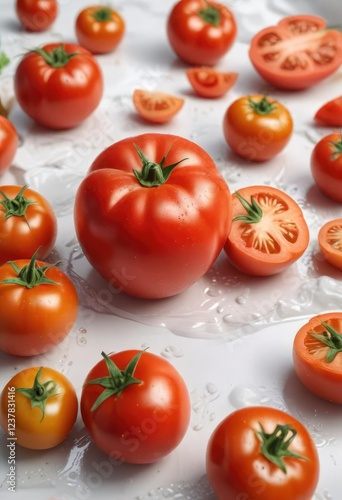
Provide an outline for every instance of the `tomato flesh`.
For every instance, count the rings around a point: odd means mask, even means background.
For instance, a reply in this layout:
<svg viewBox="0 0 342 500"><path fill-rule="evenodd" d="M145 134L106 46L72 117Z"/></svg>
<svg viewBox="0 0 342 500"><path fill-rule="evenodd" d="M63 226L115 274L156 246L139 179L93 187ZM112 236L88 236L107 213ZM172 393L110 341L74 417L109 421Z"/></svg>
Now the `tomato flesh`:
<svg viewBox="0 0 342 500"><path fill-rule="evenodd" d="M184 99L177 96L156 91L151 92L139 89L136 89L133 94L133 103L140 116L153 123L159 123L159 124L167 122L177 114L183 106L184 102Z"/></svg>
<svg viewBox="0 0 342 500"><path fill-rule="evenodd" d="M211 98L217 98L222 96L227 93L230 88L234 85L238 77L238 73L227 73L216 70L210 67L199 67L195 68L190 68L186 70L186 74L189 81L194 90L199 96Z"/></svg>
<svg viewBox="0 0 342 500"><path fill-rule="evenodd" d="M324 224L321 228L318 234L318 239L320 250L326 261L330 263L334 267L342 272L342 219L335 219Z"/></svg>
<svg viewBox="0 0 342 500"><path fill-rule="evenodd" d="M314 117L315 120L326 125L339 127L342 126L342 95L329 101L321 106L317 111Z"/></svg>

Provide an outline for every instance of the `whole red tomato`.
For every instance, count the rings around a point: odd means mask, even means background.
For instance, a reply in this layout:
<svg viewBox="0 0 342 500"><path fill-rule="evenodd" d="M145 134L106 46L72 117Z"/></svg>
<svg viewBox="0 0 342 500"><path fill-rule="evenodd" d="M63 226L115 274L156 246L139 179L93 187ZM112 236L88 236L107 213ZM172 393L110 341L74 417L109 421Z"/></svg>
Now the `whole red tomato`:
<svg viewBox="0 0 342 500"><path fill-rule="evenodd" d="M335 201L342 202L342 134L338 133L332 133L322 138L315 146L311 155L311 170L314 180L319 188L326 196Z"/></svg>
<svg viewBox="0 0 342 500"><path fill-rule="evenodd" d="M29 31L36 32L46 31L52 24L56 18L58 13L58 5L57 0L16 0L16 12L22 26Z"/></svg>
<svg viewBox="0 0 342 500"><path fill-rule="evenodd" d="M16 356L30 356L47 352L57 345L65 338L72 328L77 316L78 306L78 299L75 287L66 274L55 266L36 260L36 253L31 260L25 259L7 262L0 267L0 350Z"/></svg>
<svg viewBox="0 0 342 500"><path fill-rule="evenodd" d="M179 58L188 63L194 65L214 65L228 52L236 38L237 30L236 20L232 12L225 6L214 1L200 0L180 0L172 9L168 17L167 24L167 33L168 39L172 48Z"/></svg>
<svg viewBox="0 0 342 500"><path fill-rule="evenodd" d="M122 40L125 30L125 22L119 13L109 7L103 6L90 6L82 10L77 16L75 26L76 34L79 44L93 53L108 53L114 50Z"/></svg>
<svg viewBox="0 0 342 500"><path fill-rule="evenodd" d="M93 55L81 46L67 43L63 44L53 43L31 51L24 56L16 69L15 78L15 94L20 105L27 114L39 124L52 129L67 129L77 126L95 110L101 99L103 91L103 79L101 70Z"/></svg>
<svg viewBox="0 0 342 500"><path fill-rule="evenodd" d="M18 135L16 129L8 119L0 115L0 175L4 171L11 166L17 150L18 144Z"/></svg>
<svg viewBox="0 0 342 500"><path fill-rule="evenodd" d="M113 459L119 462L142 464L156 462L174 450L182 440L188 428L190 417L190 397L184 380L170 362L160 356L144 351L128 350L109 355L102 353L103 359L93 367L86 378L81 395L81 413L86 428L94 442Z"/></svg>
<svg viewBox="0 0 342 500"><path fill-rule="evenodd" d="M293 122L290 114L286 107L274 99L261 95L253 95L251 96L244 96L237 99L228 107L224 116L223 125L224 135L227 143L236 154L241 157L251 161L265 161L270 159L281 152L290 140L293 129Z"/></svg>
<svg viewBox="0 0 342 500"><path fill-rule="evenodd" d="M229 189L209 155L200 147L189 140L169 134L159 134L151 133L125 139L112 145L99 155L90 168L90 172L80 185L75 198L75 224L78 240L90 264L113 286L131 295L142 298L159 298L171 296L184 290L206 273L216 259L226 241L231 223L231 199Z"/></svg>
<svg viewBox="0 0 342 500"><path fill-rule="evenodd" d="M0 187L0 265L9 260L13 260L27 258L31 258L35 251L38 249L37 257L44 260L50 253L54 245L57 235L57 220L53 209L47 200L37 192L28 188L27 186L7 185Z"/></svg>
<svg viewBox="0 0 342 500"><path fill-rule="evenodd" d="M303 424L287 413L274 408L268 407L251 406L237 410L226 417L217 427L212 434L208 443L206 459L206 466L208 478L219 500L235 499L286 500L312 500L319 477L319 460L316 447L309 433Z"/></svg>

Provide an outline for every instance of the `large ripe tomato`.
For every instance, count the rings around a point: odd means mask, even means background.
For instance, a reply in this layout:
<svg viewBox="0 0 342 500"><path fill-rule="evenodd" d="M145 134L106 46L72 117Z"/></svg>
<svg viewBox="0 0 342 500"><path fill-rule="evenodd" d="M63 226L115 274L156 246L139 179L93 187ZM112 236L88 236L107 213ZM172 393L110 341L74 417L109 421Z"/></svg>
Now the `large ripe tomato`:
<svg viewBox="0 0 342 500"><path fill-rule="evenodd" d="M339 96L323 104L316 112L314 116L314 119L321 124L323 124L335 127L342 127L342 96Z"/></svg>
<svg viewBox="0 0 342 500"><path fill-rule="evenodd" d="M61 373L51 368L43 366L24 369L11 378L2 391L0 399L0 421L4 431L8 434L7 444L11 441L26 448L37 450L49 449L58 445L66 438L75 423L78 411L78 402L75 390L69 380Z"/></svg>
<svg viewBox="0 0 342 500"><path fill-rule="evenodd" d="M170 362L160 356L144 351L128 350L109 355L102 354L104 358L89 372L83 387L81 399L81 412L85 426L94 442L114 461L132 463L150 463L158 461L176 448L183 438L188 428L190 417L190 397L184 380Z"/></svg>
<svg viewBox="0 0 342 500"><path fill-rule="evenodd" d="M75 287L66 274L53 265L36 260L36 253L31 260L24 259L8 262L0 267L0 350L16 356L31 356L49 351L61 342L71 330L76 319L78 310L78 299Z"/></svg>
<svg viewBox="0 0 342 500"><path fill-rule="evenodd" d="M331 220L324 224L320 229L318 235L318 241L321 253L322 253L326 261L336 268L342 271L342 218L338 218L340 219Z"/></svg>
<svg viewBox="0 0 342 500"><path fill-rule="evenodd" d="M201 147L186 139L169 134L158 134L152 133L124 139L110 146L96 158L87 177L82 181L76 194L75 207L75 224L78 240L89 262L113 286L133 296L144 298L163 298L180 293L204 275L215 261L225 242L231 225L231 199L229 189L211 158Z"/></svg>
<svg viewBox="0 0 342 500"><path fill-rule="evenodd" d="M342 34L337 30L327 29L326 21L320 17L309 15L296 15L283 18L276 26L267 27L256 34L251 41L249 53L250 58L255 68L264 79L276 87L286 89L303 89L315 84L326 78L338 69L342 62Z"/></svg>
<svg viewBox="0 0 342 500"><path fill-rule="evenodd" d="M168 16L167 25L167 33L168 39L172 48L179 58L187 63L195 65L206 65L210 66L214 65L228 52L236 38L237 30L236 20L232 12L225 6L214 1L200 0L182 0L175 4Z"/></svg>
<svg viewBox="0 0 342 500"><path fill-rule="evenodd" d="M270 159L281 152L290 140L293 129L293 122L290 114L286 107L279 102L269 97L261 95L254 95L250 96L243 96L234 101L226 110L223 121L223 129L226 142L237 155L251 161L265 161Z"/></svg>
<svg viewBox="0 0 342 500"><path fill-rule="evenodd" d="M133 94L133 102L136 109L140 116L153 123L165 123L175 116L181 109L184 103L184 99L180 97L173 95L157 91L148 91L140 89L136 89Z"/></svg>
<svg viewBox="0 0 342 500"><path fill-rule="evenodd" d="M50 204L42 195L26 186L10 185L0 186L0 265L7 261L26 258L31 258L35 251L38 249L37 257L41 260L45 259L50 253L55 243L57 235L57 220L54 211Z"/></svg>
<svg viewBox="0 0 342 500"><path fill-rule="evenodd" d="M267 276L281 272L296 261L305 251L309 242L309 231L301 209L293 199L284 192L276 188L268 186L251 186L237 190L232 197L233 221L231 230L224 248L229 259L238 269L247 274L255 276Z"/></svg>
<svg viewBox="0 0 342 500"><path fill-rule="evenodd" d="M342 134L338 133L333 133L325 136L316 144L312 152L310 162L311 166L311 170L314 180L319 188L326 196L335 201L342 202Z"/></svg>
<svg viewBox="0 0 342 500"><path fill-rule="evenodd" d="M61 44L53 43L31 51L24 55L16 69L15 78L15 92L17 100L24 111L39 124L52 129L67 129L77 126L95 110L101 99L103 91L103 79L101 69L93 55L85 49L78 45L66 43Z"/></svg>
<svg viewBox="0 0 342 500"><path fill-rule="evenodd" d="M0 175L4 171L11 166L17 151L18 143L18 135L16 130L12 123L8 119L1 115L0 116Z"/></svg>
<svg viewBox="0 0 342 500"><path fill-rule="evenodd" d="M123 38L125 30L125 23L121 15L110 7L98 5L84 8L77 16L75 26L76 34L79 44L91 52L96 54L100 54L112 52L116 48Z"/></svg>
<svg viewBox="0 0 342 500"><path fill-rule="evenodd" d="M34 32L40 32L48 29L56 19L58 12L58 5L57 0L16 0L16 12L21 24L26 30Z"/></svg>
<svg viewBox="0 0 342 500"><path fill-rule="evenodd" d="M308 431L303 424L289 414L276 408L257 406L252 406L237 410L226 417L217 427L212 434L208 443L206 458L206 467L208 478L219 500L237 499L270 500L312 500L319 477L319 460L316 447Z"/></svg>
<svg viewBox="0 0 342 500"><path fill-rule="evenodd" d="M342 312L331 312L318 315L310 319L309 322L302 326L295 336L293 347L293 357L294 367L298 377L308 390L320 397L334 403L342 404L342 393L341 389L342 383Z"/></svg>
<svg viewBox="0 0 342 500"><path fill-rule="evenodd" d="M228 91L235 83L238 77L238 73L229 73L217 70L210 67L200 66L202 67L189 68L186 70L186 74L189 81L196 94L206 98L216 98L221 97L228 92Z"/></svg>

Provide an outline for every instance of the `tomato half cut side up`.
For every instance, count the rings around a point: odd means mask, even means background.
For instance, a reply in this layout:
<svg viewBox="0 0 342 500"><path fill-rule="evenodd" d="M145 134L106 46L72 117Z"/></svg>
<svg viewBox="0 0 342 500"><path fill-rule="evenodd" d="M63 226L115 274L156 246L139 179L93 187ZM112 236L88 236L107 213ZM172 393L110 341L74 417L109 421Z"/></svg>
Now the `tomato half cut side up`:
<svg viewBox="0 0 342 500"><path fill-rule="evenodd" d="M315 114L314 119L321 124L323 124L331 126L342 127L342 96L339 96L325 103L319 108Z"/></svg>
<svg viewBox="0 0 342 500"><path fill-rule="evenodd" d="M133 102L136 109L140 116L153 123L159 123L159 124L167 122L177 114L183 106L184 102L183 98L170 94L157 91L149 91L138 89L136 89L133 94Z"/></svg>
<svg viewBox="0 0 342 500"><path fill-rule="evenodd" d="M342 383L342 312L330 312L315 316L299 329L294 339L293 348L293 361L295 370L298 377L306 388L314 394L324 399L336 404L342 404L342 393L341 389Z"/></svg>
<svg viewBox="0 0 342 500"><path fill-rule="evenodd" d="M326 261L338 270L342 271L342 218L338 219L335 219L328 222L322 226L318 234L318 241L320 250Z"/></svg>
<svg viewBox="0 0 342 500"><path fill-rule="evenodd" d="M326 78L337 70L342 63L342 33L334 29L327 29L325 20L317 16L306 15L288 16L280 21L278 25L265 28L256 34L251 41L249 55L252 63L261 76L271 84L278 88L293 90L304 89L313 85Z"/></svg>
<svg viewBox="0 0 342 500"><path fill-rule="evenodd" d="M252 186L241 189L232 196L233 221L231 230L224 248L230 262L241 271L252 276L267 276L279 273L295 262L305 251L309 242L309 230L301 209L293 199L281 190L268 186Z"/></svg>
<svg viewBox="0 0 342 500"><path fill-rule="evenodd" d="M209 98L219 98L226 94L230 88L234 85L238 77L238 73L229 73L216 70L210 67L203 66L201 67L190 68L186 70L186 75L195 93L202 97Z"/></svg>

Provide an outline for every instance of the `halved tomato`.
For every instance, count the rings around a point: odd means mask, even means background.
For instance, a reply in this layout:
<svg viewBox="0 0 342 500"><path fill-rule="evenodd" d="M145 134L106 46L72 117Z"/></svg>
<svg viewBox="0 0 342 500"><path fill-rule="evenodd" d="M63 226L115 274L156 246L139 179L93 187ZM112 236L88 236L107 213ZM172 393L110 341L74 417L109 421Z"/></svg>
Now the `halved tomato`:
<svg viewBox="0 0 342 500"><path fill-rule="evenodd" d="M293 347L293 357L294 367L298 377L308 390L320 397L334 403L342 404L342 312L329 312L312 317L307 324L301 327L295 337Z"/></svg>
<svg viewBox="0 0 342 500"><path fill-rule="evenodd" d="M332 220L322 226L318 234L318 241L320 250L326 261L336 268L342 271L342 218L338 219Z"/></svg>
<svg viewBox="0 0 342 500"><path fill-rule="evenodd" d="M276 87L286 89L304 89L324 79L337 70L342 63L342 33L337 30L327 28L326 21L320 17L309 15L296 15L284 18L275 26L267 27L256 34L251 41L249 53L250 58L255 68L264 79Z"/></svg>
<svg viewBox="0 0 342 500"><path fill-rule="evenodd" d="M281 190L268 186L253 186L240 189L232 195L233 221L232 226L224 249L231 263L244 273L255 276L266 276L279 273L295 262L305 251L309 242L309 230L301 209L293 199Z"/></svg>
<svg viewBox="0 0 342 500"><path fill-rule="evenodd" d="M342 126L342 95L327 102L320 107L317 111L314 117L315 120L324 124L331 126L335 126L339 127Z"/></svg>
<svg viewBox="0 0 342 500"><path fill-rule="evenodd" d="M229 73L220 71L206 66L190 68L185 71L187 76L187 77L192 87L197 94L203 97L212 98L217 98L223 96L235 83L238 77L238 73Z"/></svg>
<svg viewBox="0 0 342 500"><path fill-rule="evenodd" d="M165 123L176 115L182 107L184 103L184 99L170 94L157 91L149 91L140 89L136 89L133 94L133 102L138 113L145 119L154 123Z"/></svg>

